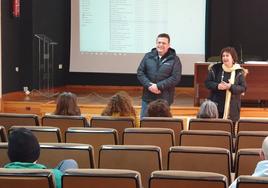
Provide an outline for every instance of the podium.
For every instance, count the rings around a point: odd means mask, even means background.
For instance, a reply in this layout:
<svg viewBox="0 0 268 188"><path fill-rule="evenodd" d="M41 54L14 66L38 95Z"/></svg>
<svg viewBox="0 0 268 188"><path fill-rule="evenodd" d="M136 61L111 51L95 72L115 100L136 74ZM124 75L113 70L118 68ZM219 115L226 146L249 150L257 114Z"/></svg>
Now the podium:
<svg viewBox="0 0 268 188"><path fill-rule="evenodd" d="M38 63L37 67L38 75L37 80L38 86L37 86L40 93L42 95L49 98L54 96L58 94L59 93L54 93L54 53L55 47L58 43L54 41L48 37L44 34L35 34L34 36L38 41L37 46L38 44Z"/></svg>

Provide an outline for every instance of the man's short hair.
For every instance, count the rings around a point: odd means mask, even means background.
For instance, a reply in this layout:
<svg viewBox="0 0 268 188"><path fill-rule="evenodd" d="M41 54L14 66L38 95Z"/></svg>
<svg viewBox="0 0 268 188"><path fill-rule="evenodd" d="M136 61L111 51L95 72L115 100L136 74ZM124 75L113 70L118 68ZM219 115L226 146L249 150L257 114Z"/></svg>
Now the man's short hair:
<svg viewBox="0 0 268 188"><path fill-rule="evenodd" d="M157 38L167 38L169 43L170 43L170 36L166 33L162 33L158 35Z"/></svg>
<svg viewBox="0 0 268 188"><path fill-rule="evenodd" d="M18 128L13 130L12 130L10 134L9 133L8 144L8 156L11 162L25 162L32 163L36 161L39 157L40 153L40 146L38 141L34 134L29 130L25 128Z"/></svg>

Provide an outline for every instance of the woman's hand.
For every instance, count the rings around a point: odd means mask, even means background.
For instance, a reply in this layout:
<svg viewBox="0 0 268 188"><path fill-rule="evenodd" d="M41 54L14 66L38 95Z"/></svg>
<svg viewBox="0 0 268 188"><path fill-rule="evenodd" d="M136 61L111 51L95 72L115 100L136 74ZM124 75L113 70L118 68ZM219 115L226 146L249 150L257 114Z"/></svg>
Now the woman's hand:
<svg viewBox="0 0 268 188"><path fill-rule="evenodd" d="M222 82L218 84L218 89L221 90L226 90L230 89L231 85L231 83L227 83L223 81Z"/></svg>

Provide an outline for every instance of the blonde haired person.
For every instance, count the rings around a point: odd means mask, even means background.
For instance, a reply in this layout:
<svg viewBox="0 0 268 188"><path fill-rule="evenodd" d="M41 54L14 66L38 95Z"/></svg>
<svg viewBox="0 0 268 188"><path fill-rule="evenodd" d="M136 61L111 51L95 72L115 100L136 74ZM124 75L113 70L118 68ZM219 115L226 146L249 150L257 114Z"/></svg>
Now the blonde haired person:
<svg viewBox="0 0 268 188"><path fill-rule="evenodd" d="M111 97L108 103L101 114L103 116L123 117L130 117L134 118L135 123L136 127L139 127L139 122L136 116L136 113L134 108L132 104L132 100L128 93L123 91L119 91L121 92L118 92Z"/></svg>

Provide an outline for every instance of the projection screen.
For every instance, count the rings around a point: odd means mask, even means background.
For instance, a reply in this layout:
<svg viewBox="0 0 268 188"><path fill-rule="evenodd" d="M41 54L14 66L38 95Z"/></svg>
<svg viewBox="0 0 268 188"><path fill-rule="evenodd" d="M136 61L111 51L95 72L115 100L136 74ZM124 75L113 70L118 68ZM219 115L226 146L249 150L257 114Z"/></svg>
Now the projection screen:
<svg viewBox="0 0 268 188"><path fill-rule="evenodd" d="M184 75L194 75L194 63L198 61L204 61L205 57L205 30L206 0L71 0L71 31L70 66L70 72L119 73L136 73L137 68L144 54L151 50L155 45L156 38L159 33L168 33L171 38L171 47L175 49L182 62L183 72Z"/></svg>

